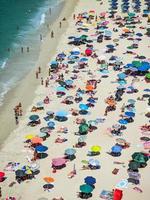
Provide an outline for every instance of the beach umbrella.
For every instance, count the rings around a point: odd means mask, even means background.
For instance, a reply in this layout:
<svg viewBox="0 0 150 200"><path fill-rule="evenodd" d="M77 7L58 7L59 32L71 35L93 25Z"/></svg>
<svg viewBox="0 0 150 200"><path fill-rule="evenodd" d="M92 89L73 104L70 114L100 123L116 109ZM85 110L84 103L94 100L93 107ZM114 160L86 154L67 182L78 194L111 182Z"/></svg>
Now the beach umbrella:
<svg viewBox="0 0 150 200"><path fill-rule="evenodd" d="M55 181L54 178L50 177L44 177L43 180L47 183L51 183Z"/></svg>
<svg viewBox="0 0 150 200"><path fill-rule="evenodd" d="M52 60L50 64L53 65L58 65L58 63L55 59L53 62Z"/></svg>
<svg viewBox="0 0 150 200"><path fill-rule="evenodd" d="M5 175L5 173L4 172L0 172L0 179L2 179Z"/></svg>
<svg viewBox="0 0 150 200"><path fill-rule="evenodd" d="M25 136L25 139L30 140L36 136L32 134L29 134Z"/></svg>
<svg viewBox="0 0 150 200"><path fill-rule="evenodd" d="M89 131L87 130L89 129L88 124L84 123L82 123L79 127L79 131L81 134Z"/></svg>
<svg viewBox="0 0 150 200"><path fill-rule="evenodd" d="M65 150L65 154L68 155L74 155L76 152L76 150L72 148L69 148Z"/></svg>
<svg viewBox="0 0 150 200"><path fill-rule="evenodd" d="M43 139L39 137L35 137L31 139L31 142L34 144L38 144L39 142L39 144L43 142Z"/></svg>
<svg viewBox="0 0 150 200"><path fill-rule="evenodd" d="M126 84L126 80L123 79L118 81L119 85L125 85Z"/></svg>
<svg viewBox="0 0 150 200"><path fill-rule="evenodd" d="M144 35L141 33L136 33L137 36L142 37Z"/></svg>
<svg viewBox="0 0 150 200"><path fill-rule="evenodd" d="M94 104L92 103L96 103L96 101L94 99L90 98L87 100L88 102Z"/></svg>
<svg viewBox="0 0 150 200"><path fill-rule="evenodd" d="M55 186L52 184L46 184L42 186L44 187L42 188L47 189L51 189Z"/></svg>
<svg viewBox="0 0 150 200"><path fill-rule="evenodd" d="M65 53L61 52L63 53L58 54L57 57L61 58L65 58L66 57Z"/></svg>
<svg viewBox="0 0 150 200"><path fill-rule="evenodd" d="M61 86L58 86L56 90L58 92L65 92L66 90L66 88Z"/></svg>
<svg viewBox="0 0 150 200"><path fill-rule="evenodd" d="M47 125L49 126L47 127L54 128L55 124L53 121L49 121Z"/></svg>
<svg viewBox="0 0 150 200"><path fill-rule="evenodd" d="M65 164L67 162L65 158L56 158L52 159L52 165L55 166L61 166Z"/></svg>
<svg viewBox="0 0 150 200"><path fill-rule="evenodd" d="M138 170L139 166L140 168L140 163L134 161L130 161L130 163L128 165L131 170Z"/></svg>
<svg viewBox="0 0 150 200"><path fill-rule="evenodd" d="M90 185L94 185L96 183L96 179L95 178L91 176L87 176L84 180L86 184Z"/></svg>
<svg viewBox="0 0 150 200"><path fill-rule="evenodd" d="M79 108L82 110L88 110L89 107L85 104L79 104Z"/></svg>
<svg viewBox="0 0 150 200"><path fill-rule="evenodd" d="M121 79L125 79L126 78L126 74L124 73L121 73L117 74L118 78Z"/></svg>
<svg viewBox="0 0 150 200"><path fill-rule="evenodd" d="M112 127L112 128L117 129L121 128L121 125L119 124L114 124Z"/></svg>
<svg viewBox="0 0 150 200"><path fill-rule="evenodd" d="M48 147L47 146L39 145L35 147L35 150L38 152L44 152L48 150Z"/></svg>
<svg viewBox="0 0 150 200"><path fill-rule="evenodd" d="M150 73L147 73L145 76L146 79L150 79Z"/></svg>
<svg viewBox="0 0 150 200"><path fill-rule="evenodd" d="M114 47L115 46L110 44L105 46L108 48L113 49Z"/></svg>
<svg viewBox="0 0 150 200"><path fill-rule="evenodd" d="M87 56L91 56L92 54L92 49L88 48L85 50L86 57Z"/></svg>
<svg viewBox="0 0 150 200"><path fill-rule="evenodd" d="M40 132L44 133L48 133L52 130L48 127L42 127L41 129L40 127Z"/></svg>
<svg viewBox="0 0 150 200"><path fill-rule="evenodd" d="M141 71L148 71L150 68L150 66L143 65L139 67L138 70Z"/></svg>
<svg viewBox="0 0 150 200"><path fill-rule="evenodd" d="M79 62L87 62L88 60L88 58L83 57L81 58L80 58Z"/></svg>
<svg viewBox="0 0 150 200"><path fill-rule="evenodd" d="M97 145L93 146L91 148L92 153L93 152L100 152L101 151L101 147Z"/></svg>
<svg viewBox="0 0 150 200"><path fill-rule="evenodd" d="M122 151L122 147L120 145L116 145L111 148L112 152L113 152L117 153Z"/></svg>
<svg viewBox="0 0 150 200"><path fill-rule="evenodd" d="M119 122L120 124L125 125L129 123L124 119L120 119Z"/></svg>
<svg viewBox="0 0 150 200"><path fill-rule="evenodd" d="M100 162L96 159L89 159L88 163L90 164L88 165L96 166L100 166Z"/></svg>
<svg viewBox="0 0 150 200"><path fill-rule="evenodd" d="M78 138L78 142L80 142L80 143L85 141L86 139L86 137L85 136L81 136Z"/></svg>
<svg viewBox="0 0 150 200"><path fill-rule="evenodd" d="M141 66L141 62L139 61L132 61L132 65L136 67L140 67Z"/></svg>
<svg viewBox="0 0 150 200"><path fill-rule="evenodd" d="M30 167L33 172L39 169L40 167L38 163L36 162L32 162L30 166Z"/></svg>
<svg viewBox="0 0 150 200"><path fill-rule="evenodd" d="M36 136L43 138L41 137L46 137L48 135L46 133L42 132L41 132Z"/></svg>
<svg viewBox="0 0 150 200"><path fill-rule="evenodd" d="M133 104L137 103L136 102L136 100L132 99L128 99L128 103Z"/></svg>
<svg viewBox="0 0 150 200"><path fill-rule="evenodd" d="M28 118L32 121L37 121L39 118L39 116L37 115L32 115Z"/></svg>
<svg viewBox="0 0 150 200"><path fill-rule="evenodd" d="M144 154L140 152L137 152L132 155L132 159L136 162L141 163L146 163L148 161L148 157L144 155Z"/></svg>
<svg viewBox="0 0 150 200"><path fill-rule="evenodd" d="M130 17L134 17L136 14L133 12L129 12L128 15Z"/></svg>
<svg viewBox="0 0 150 200"><path fill-rule="evenodd" d="M135 113L133 112L125 112L125 115L129 117L135 117Z"/></svg>
<svg viewBox="0 0 150 200"><path fill-rule="evenodd" d="M92 192L93 191L93 187L87 184L84 184L80 186L80 191L84 193L88 193L87 194Z"/></svg>
<svg viewBox="0 0 150 200"><path fill-rule="evenodd" d="M73 84L73 80L69 80L71 79L65 81L66 85L72 85Z"/></svg>
<svg viewBox="0 0 150 200"><path fill-rule="evenodd" d="M67 112L63 110L56 112L55 116L60 117L64 117L68 115L68 112Z"/></svg>
<svg viewBox="0 0 150 200"><path fill-rule="evenodd" d="M24 177L25 176L25 172L22 170L19 169L15 171L15 175L18 177Z"/></svg>

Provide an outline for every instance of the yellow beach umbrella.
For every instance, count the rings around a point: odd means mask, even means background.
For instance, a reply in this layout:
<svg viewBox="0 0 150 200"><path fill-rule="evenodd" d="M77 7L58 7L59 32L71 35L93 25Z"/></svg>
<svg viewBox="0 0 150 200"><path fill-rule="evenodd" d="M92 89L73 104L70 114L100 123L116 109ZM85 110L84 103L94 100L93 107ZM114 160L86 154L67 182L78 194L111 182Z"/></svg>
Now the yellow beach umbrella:
<svg viewBox="0 0 150 200"><path fill-rule="evenodd" d="M25 139L30 140L36 136L32 134L29 134L25 136Z"/></svg>
<svg viewBox="0 0 150 200"><path fill-rule="evenodd" d="M94 146L92 146L91 149L92 152L100 152L101 151L101 147L96 145Z"/></svg>

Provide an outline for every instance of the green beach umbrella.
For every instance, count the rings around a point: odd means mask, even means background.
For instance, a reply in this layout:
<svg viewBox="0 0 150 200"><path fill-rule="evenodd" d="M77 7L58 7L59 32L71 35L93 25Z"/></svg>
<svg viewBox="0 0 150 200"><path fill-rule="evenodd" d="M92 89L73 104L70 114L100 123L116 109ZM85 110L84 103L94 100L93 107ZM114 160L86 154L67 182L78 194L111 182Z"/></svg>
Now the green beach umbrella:
<svg viewBox="0 0 150 200"><path fill-rule="evenodd" d="M135 162L142 163L146 163L148 161L148 157L143 154L144 153L138 152L136 154L135 152L132 156L132 157Z"/></svg>
<svg viewBox="0 0 150 200"><path fill-rule="evenodd" d="M147 73L145 76L146 79L150 79L150 73Z"/></svg>
<svg viewBox="0 0 150 200"><path fill-rule="evenodd" d="M129 12L128 15L130 17L134 17L135 15L135 13L133 12Z"/></svg>
<svg viewBox="0 0 150 200"><path fill-rule="evenodd" d="M140 67L141 66L141 62L139 61L132 61L132 65L136 67Z"/></svg>
<svg viewBox="0 0 150 200"><path fill-rule="evenodd" d="M88 161L86 160L82 160L81 163L86 164L88 164Z"/></svg>
<svg viewBox="0 0 150 200"><path fill-rule="evenodd" d="M92 192L93 191L93 187L87 184L84 184L80 186L80 191L84 193L88 193L87 194Z"/></svg>
<svg viewBox="0 0 150 200"><path fill-rule="evenodd" d="M133 161L131 161L128 166L130 166L128 167L132 170L138 170L139 166L140 168L140 163Z"/></svg>
<svg viewBox="0 0 150 200"><path fill-rule="evenodd" d="M88 132L88 127L89 129L88 124L84 123L79 126L79 131L81 134L87 132Z"/></svg>

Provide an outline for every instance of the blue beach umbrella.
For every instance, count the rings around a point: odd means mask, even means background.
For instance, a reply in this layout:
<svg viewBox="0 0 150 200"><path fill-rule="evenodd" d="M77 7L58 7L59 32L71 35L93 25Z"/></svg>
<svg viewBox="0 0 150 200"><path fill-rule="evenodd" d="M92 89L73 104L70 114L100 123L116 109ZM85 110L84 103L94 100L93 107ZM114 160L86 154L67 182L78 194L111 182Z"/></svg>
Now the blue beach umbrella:
<svg viewBox="0 0 150 200"><path fill-rule="evenodd" d="M117 74L118 78L121 79L125 79L126 78L126 74L124 73L121 73Z"/></svg>
<svg viewBox="0 0 150 200"><path fill-rule="evenodd" d="M93 166L100 166L100 162L96 159L92 159L94 158L90 159L89 159L88 163Z"/></svg>
<svg viewBox="0 0 150 200"><path fill-rule="evenodd" d="M89 107L85 104L79 104L79 108L82 110L88 110Z"/></svg>
<svg viewBox="0 0 150 200"><path fill-rule="evenodd" d="M73 80L69 80L71 79L65 81L66 85L72 85L73 84Z"/></svg>
<svg viewBox="0 0 150 200"><path fill-rule="evenodd" d="M57 112L56 113L55 115L59 117L64 117L68 115L68 112L62 110Z"/></svg>
<svg viewBox="0 0 150 200"><path fill-rule="evenodd" d="M84 62L88 61L88 59L84 57L83 57L81 58L80 58L79 62Z"/></svg>
<svg viewBox="0 0 150 200"><path fill-rule="evenodd" d="M135 117L135 113L133 112L125 112L125 115L129 117Z"/></svg>
<svg viewBox="0 0 150 200"><path fill-rule="evenodd" d="M124 80L120 80L118 81L119 85L125 85L126 83L126 81Z"/></svg>
<svg viewBox="0 0 150 200"><path fill-rule="evenodd" d="M35 147L35 150L38 152L44 152L48 150L48 147L47 146L39 145Z"/></svg>
<svg viewBox="0 0 150 200"><path fill-rule="evenodd" d="M48 127L52 128L56 125L55 124L53 121L49 121L47 125L48 125Z"/></svg>
<svg viewBox="0 0 150 200"><path fill-rule="evenodd" d="M65 92L66 90L66 88L61 86L58 86L56 89L57 92Z"/></svg>
<svg viewBox="0 0 150 200"><path fill-rule="evenodd" d="M111 148L112 152L117 153L121 152L122 151L122 147L120 145L116 145Z"/></svg>
<svg viewBox="0 0 150 200"><path fill-rule="evenodd" d="M129 123L124 119L120 119L118 122L123 125L125 125Z"/></svg>
<svg viewBox="0 0 150 200"><path fill-rule="evenodd" d="M37 121L39 118L39 116L37 115L32 115L28 118L32 121Z"/></svg>
<svg viewBox="0 0 150 200"><path fill-rule="evenodd" d="M84 180L86 184L90 185L94 185L96 183L96 179L95 178L91 176L87 176Z"/></svg>
<svg viewBox="0 0 150 200"><path fill-rule="evenodd" d="M53 62L52 60L50 64L53 65L58 65L58 62L54 60Z"/></svg>
<svg viewBox="0 0 150 200"><path fill-rule="evenodd" d="M43 137L47 136L47 134L43 132L40 132L38 135L38 137Z"/></svg>
<svg viewBox="0 0 150 200"><path fill-rule="evenodd" d="M128 99L128 103L133 104L137 103L136 102L136 100L132 99Z"/></svg>
<svg viewBox="0 0 150 200"><path fill-rule="evenodd" d="M74 155L76 152L76 150L72 148L69 148L65 150L65 154L68 155Z"/></svg>
<svg viewBox="0 0 150 200"><path fill-rule="evenodd" d="M89 103L96 103L94 99L90 98L87 100Z"/></svg>
<svg viewBox="0 0 150 200"><path fill-rule="evenodd" d="M61 53L56 56L60 58L65 58L67 56L63 53Z"/></svg>
<svg viewBox="0 0 150 200"><path fill-rule="evenodd" d="M106 47L111 49L114 48L114 45L108 44L110 45L106 45Z"/></svg>

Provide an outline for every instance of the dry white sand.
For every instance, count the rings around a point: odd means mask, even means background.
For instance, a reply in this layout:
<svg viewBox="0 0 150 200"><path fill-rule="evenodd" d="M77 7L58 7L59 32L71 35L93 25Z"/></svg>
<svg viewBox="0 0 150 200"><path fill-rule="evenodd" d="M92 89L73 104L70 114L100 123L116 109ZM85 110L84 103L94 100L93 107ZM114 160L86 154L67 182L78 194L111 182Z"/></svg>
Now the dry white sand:
<svg viewBox="0 0 150 200"><path fill-rule="evenodd" d="M129 161L133 152L144 150L143 149L139 139L142 136L138 127L142 125L146 122L145 114L147 111L147 102L138 102L137 100L136 107L137 111L134 123L129 124L124 132L124 138L131 143L131 147L123 151L121 157L117 158L112 157L105 152L108 152L115 143L115 138L108 136L107 132L107 128L114 124L118 121L121 107L123 103L126 103L129 98L136 98L142 94L143 89L147 87L147 84L142 80L134 85L139 90L139 94L124 94L123 100L117 104L117 111L108 114L105 123L98 125L98 129L90 134L88 134L87 141L87 146L81 149L77 149L76 158L74 161L67 163L67 167L59 171L55 174L52 173L51 164L51 159L55 157L59 157L64 154L64 149L71 147L77 142L77 137L73 134L78 131L78 126L74 123L75 117L70 116L67 122L61 124L56 121L56 128L51 135L43 144L49 147L47 154L50 155L45 159L39 160L40 166L40 174L36 176L36 180L26 181L20 184L15 184L12 188L7 185L15 179L14 173L10 172L6 172L7 179L1 184L3 196L9 195L15 196L23 200L36 200L41 197L49 199L62 196L66 200L77 200L77 192L79 192L79 186L84 183L84 179L87 175L95 177L97 181L93 193L92 200L99 199L99 195L102 189L110 190L114 189L116 185L120 180L128 178L127 170ZM35 92L36 97L35 97L31 106L27 110L27 112L20 122L19 126L10 136L5 143L0 153L1 171L2 171L5 165L10 161L20 162L22 166L28 163L25 156L32 156L31 153L26 151L24 147L24 137L28 134L38 134L41 127L47 125L43 118L48 110L58 111L62 108L69 111L70 108L74 107L78 108L78 105L66 106L60 103L60 99L57 98L55 94L55 86L53 80L47 89L43 86L39 86ZM106 105L103 100L111 94L113 94L117 85L117 84L111 82L116 80L116 74L111 68L109 78L105 79L98 85L97 90L96 97L98 97L98 101L94 109L91 109L91 114L84 117L89 120L98 118L103 116ZM141 183L139 187L143 190L143 193L139 193L133 190L133 185L129 184L123 193L123 200L149 200L150 193L149 188L149 166L143 169L140 169L141 179ZM100 159L101 169L92 171L87 170L83 171L81 161L89 158L86 155L92 145L100 145L102 149L101 155L95 158ZM34 128L27 126L28 118L31 114L31 107L41 100L43 100L46 95L50 96L51 103L45 106L45 110L40 112L39 113L42 123L38 126ZM76 31L75 22L70 16L69 25L65 33L59 38L59 42L56 53L63 51L67 54L73 47L67 45L69 35L80 35L82 34ZM80 0L77 5L74 12L77 14L84 11L95 10L98 15L102 11L107 10L108 6L107 2L100 6L98 1L85 0L87 1ZM116 55L122 57L125 64L131 62L133 58L133 56L121 54L126 51L128 40L122 40L113 55ZM68 134L63 136L68 138L68 142L56 145L54 142L58 135L57 131L61 125L67 126L69 130ZM52 176L55 180L54 185L55 187L49 192L44 192L42 187L44 184L43 177ZM79 79L75 81L76 86L84 90L86 81L90 77L81 71ZM141 44L136 52L149 56L147 44L147 38L143 37ZM96 79L100 78L100 74L96 71L98 67L95 60L89 58L89 67L94 73ZM74 162L76 166L77 174L73 179L68 179L67 175L73 168ZM105 41L101 44L94 42L95 49L100 50L104 48L110 41ZM43 53L40 60L42 64L49 61L49 56L47 53ZM112 161L120 161L125 162L125 167L114 165ZM112 171L115 167L119 168L119 172L116 176L112 174ZM90 30L88 34L90 35L94 33L94 25L89 25ZM112 20L108 28L113 29L114 25ZM75 90L73 90L67 94L70 95L74 95ZM113 38L116 38L120 32L113 35ZM81 47L81 51L85 50L85 47ZM85 96L83 102L85 102L87 96ZM129 77L128 82L130 83L131 79ZM69 77L70 73L64 77ZM142 24L146 24L145 20ZM106 57L110 57L107 53Z"/></svg>

